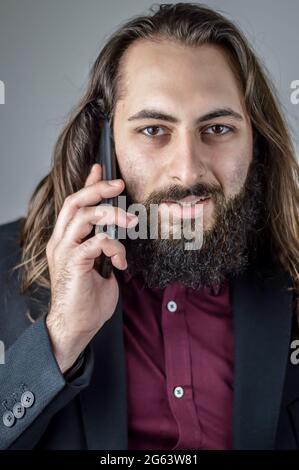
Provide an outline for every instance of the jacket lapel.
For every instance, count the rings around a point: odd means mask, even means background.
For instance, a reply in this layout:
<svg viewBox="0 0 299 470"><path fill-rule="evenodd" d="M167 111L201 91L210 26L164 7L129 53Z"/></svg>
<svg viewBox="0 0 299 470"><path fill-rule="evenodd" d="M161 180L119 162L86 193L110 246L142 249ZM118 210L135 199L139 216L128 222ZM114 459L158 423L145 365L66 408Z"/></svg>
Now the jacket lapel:
<svg viewBox="0 0 299 470"><path fill-rule="evenodd" d="M231 286L231 296L234 319L235 343L235 371L233 421L233 449L273 449L275 445L275 438L278 422L288 356L292 321L292 294L286 289L292 285L290 276L276 266L271 275L260 279L254 274L253 269L248 269L244 275L233 280Z"/></svg>

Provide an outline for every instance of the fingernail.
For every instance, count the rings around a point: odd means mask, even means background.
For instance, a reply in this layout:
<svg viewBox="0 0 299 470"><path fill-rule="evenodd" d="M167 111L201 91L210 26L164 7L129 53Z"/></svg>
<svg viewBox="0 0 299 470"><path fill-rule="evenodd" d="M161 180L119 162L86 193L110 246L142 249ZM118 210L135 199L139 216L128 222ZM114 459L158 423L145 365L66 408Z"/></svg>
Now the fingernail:
<svg viewBox="0 0 299 470"><path fill-rule="evenodd" d="M137 225L138 221L138 220L137 216L135 216L131 214L129 216L127 213L127 221L128 225L127 226L128 228L135 227Z"/></svg>
<svg viewBox="0 0 299 470"><path fill-rule="evenodd" d="M90 174L91 173L94 171L95 167L96 164L93 164L90 170Z"/></svg>
<svg viewBox="0 0 299 470"><path fill-rule="evenodd" d="M131 219L129 220L133 220L137 219L137 216L133 214L129 213L125 214L127 215L127 218Z"/></svg>
<svg viewBox="0 0 299 470"><path fill-rule="evenodd" d="M121 179L116 179L118 180L114 180L108 181L108 184L114 186L119 186L119 185L121 181Z"/></svg>

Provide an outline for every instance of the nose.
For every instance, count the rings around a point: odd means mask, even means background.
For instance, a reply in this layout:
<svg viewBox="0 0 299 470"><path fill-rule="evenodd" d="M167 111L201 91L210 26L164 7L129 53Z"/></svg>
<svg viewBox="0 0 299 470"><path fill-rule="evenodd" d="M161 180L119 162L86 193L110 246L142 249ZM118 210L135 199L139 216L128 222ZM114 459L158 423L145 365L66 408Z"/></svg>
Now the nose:
<svg viewBox="0 0 299 470"><path fill-rule="evenodd" d="M171 154L171 159L169 163L168 174L170 178L175 180L185 186L191 186L197 182L201 178L205 176L207 172L207 163L203 153L202 144L191 131L185 130L181 132L174 144L174 148Z"/></svg>

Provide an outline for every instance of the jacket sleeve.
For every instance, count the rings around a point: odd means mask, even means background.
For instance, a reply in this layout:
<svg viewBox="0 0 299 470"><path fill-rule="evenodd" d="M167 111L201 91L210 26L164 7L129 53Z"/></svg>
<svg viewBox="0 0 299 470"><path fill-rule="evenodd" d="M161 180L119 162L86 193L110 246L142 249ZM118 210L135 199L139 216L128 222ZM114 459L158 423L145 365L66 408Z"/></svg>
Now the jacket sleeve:
<svg viewBox="0 0 299 470"><path fill-rule="evenodd" d="M45 315L30 326L26 328L6 352L4 360L0 367L0 402L1 406L0 439L0 449L32 449L43 435L53 415L62 408L89 384L93 368L93 358L90 346L85 349L83 366L80 367L80 373L74 374L73 378L68 378L61 373L52 349L45 321Z"/></svg>

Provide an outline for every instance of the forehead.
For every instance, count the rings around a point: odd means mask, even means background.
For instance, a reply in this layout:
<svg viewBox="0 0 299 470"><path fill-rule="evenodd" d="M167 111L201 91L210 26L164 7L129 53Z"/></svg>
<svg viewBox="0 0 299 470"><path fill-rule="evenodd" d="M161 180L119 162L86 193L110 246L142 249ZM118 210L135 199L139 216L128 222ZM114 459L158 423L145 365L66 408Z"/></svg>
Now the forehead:
<svg viewBox="0 0 299 470"><path fill-rule="evenodd" d="M194 47L188 46L169 40L154 41L141 39L132 44L123 55L120 67L122 76L123 104L131 110L137 106L159 104L163 103L167 105L174 101L179 104L197 107L201 104L209 103L209 107L220 104L233 106L242 110L242 98L235 73L232 69L226 53L221 47L209 44Z"/></svg>

